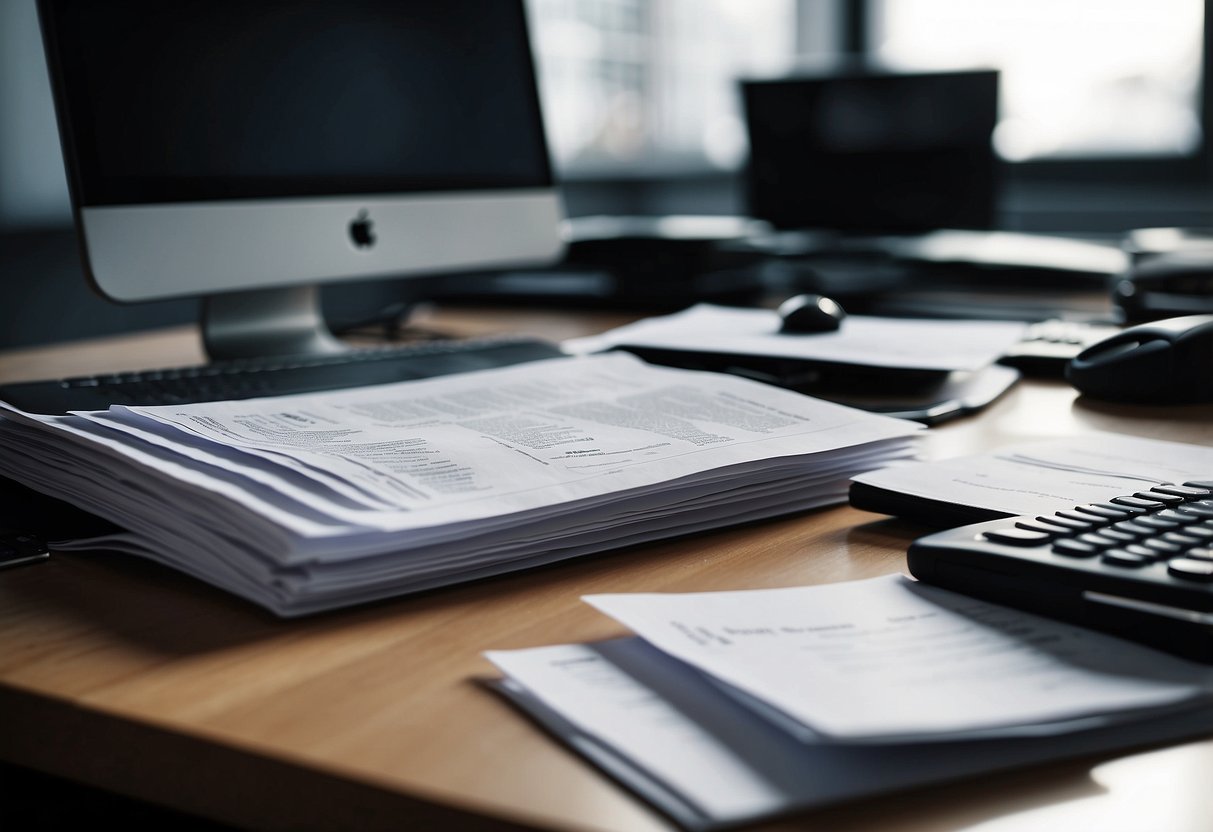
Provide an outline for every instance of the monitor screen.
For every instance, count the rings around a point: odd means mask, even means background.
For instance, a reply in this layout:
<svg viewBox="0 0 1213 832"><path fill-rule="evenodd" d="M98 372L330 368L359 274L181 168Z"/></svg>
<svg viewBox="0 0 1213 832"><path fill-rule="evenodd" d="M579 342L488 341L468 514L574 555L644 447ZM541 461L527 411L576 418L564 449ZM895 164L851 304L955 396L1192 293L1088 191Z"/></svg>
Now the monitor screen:
<svg viewBox="0 0 1213 832"><path fill-rule="evenodd" d="M945 228L984 229L995 225L997 171L992 139L998 107L998 72L985 70L941 73L847 75L743 82L742 87L750 145L747 182L750 213L782 229L820 229L862 233L913 233Z"/></svg>
<svg viewBox="0 0 1213 832"><path fill-rule="evenodd" d="M90 273L103 294L118 300L140 300L542 261L558 252L560 212L549 162L521 0L448 0L440 3L399 0L179 0L170 4L151 0L41 0L40 9L73 195Z"/></svg>

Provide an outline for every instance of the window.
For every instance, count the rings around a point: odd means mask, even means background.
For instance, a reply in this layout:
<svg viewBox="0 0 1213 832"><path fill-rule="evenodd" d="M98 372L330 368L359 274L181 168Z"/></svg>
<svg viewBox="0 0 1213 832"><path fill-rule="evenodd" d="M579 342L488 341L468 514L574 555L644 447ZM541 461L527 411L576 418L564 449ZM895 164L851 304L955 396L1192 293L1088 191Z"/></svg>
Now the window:
<svg viewBox="0 0 1213 832"><path fill-rule="evenodd" d="M871 7L870 55L894 69L953 69L978 65L1002 70L1001 116L995 135L996 150L1008 161L1148 157L1193 156L1203 145L1200 100L1205 4L1199 0L1013 0L875 0Z"/></svg>
<svg viewBox="0 0 1213 832"><path fill-rule="evenodd" d="M532 32L548 131L556 164L566 173L641 172L689 167L734 168L745 155L745 133L736 86L737 77L775 75L790 68L796 49L796 0L529 0Z"/></svg>

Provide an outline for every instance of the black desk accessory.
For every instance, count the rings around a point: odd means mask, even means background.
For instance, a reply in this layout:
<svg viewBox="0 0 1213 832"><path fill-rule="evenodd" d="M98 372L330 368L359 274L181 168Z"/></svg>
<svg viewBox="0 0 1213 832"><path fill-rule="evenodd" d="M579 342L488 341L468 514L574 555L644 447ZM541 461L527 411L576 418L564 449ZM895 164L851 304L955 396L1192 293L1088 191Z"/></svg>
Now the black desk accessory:
<svg viewBox="0 0 1213 832"><path fill-rule="evenodd" d="M1124 236L1123 247L1129 259L1127 268L1114 285L1113 298L1127 322L1134 323L1197 314L1213 314L1213 229L1169 228L1135 229Z"/></svg>
<svg viewBox="0 0 1213 832"><path fill-rule="evenodd" d="M839 328L846 314L840 305L832 299L820 295L810 294L792 296L781 304L777 311L781 321L780 333L791 335L801 335L835 331Z"/></svg>
<svg viewBox="0 0 1213 832"><path fill-rule="evenodd" d="M1172 486L1162 485L1106 502L1039 516L995 520L932 534L913 542L908 553L908 569L920 580L988 600L1102 630L1196 660L1213 663L1213 481Z"/></svg>
<svg viewBox="0 0 1213 832"><path fill-rule="evenodd" d="M1213 401L1213 315L1196 315L1175 318L1129 327L1083 350L1069 364L1065 377L1082 393L1098 399L1147 404L1187 404Z"/></svg>

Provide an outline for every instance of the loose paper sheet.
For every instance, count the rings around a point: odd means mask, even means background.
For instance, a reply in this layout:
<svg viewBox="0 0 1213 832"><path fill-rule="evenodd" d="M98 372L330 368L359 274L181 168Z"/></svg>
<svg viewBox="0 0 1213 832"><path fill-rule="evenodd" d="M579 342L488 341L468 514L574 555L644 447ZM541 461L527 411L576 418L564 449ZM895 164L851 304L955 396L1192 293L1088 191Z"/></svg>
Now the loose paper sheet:
<svg viewBox="0 0 1213 832"><path fill-rule="evenodd" d="M1026 325L1018 322L957 320L927 320L848 316L838 331L805 335L779 334L780 319L774 311L700 304L678 313L639 321L599 335L567 341L561 346L570 353L583 354L627 346L788 358L876 367L944 371L977 371L993 363L1024 336Z"/></svg>
<svg viewBox="0 0 1213 832"><path fill-rule="evenodd" d="M713 593L592 595L584 599L663 651L762 701L816 734L843 742L1010 735L1072 729L1074 720L1175 706L1208 695L1213 670L1088 630L1002 607L895 576L823 586Z"/></svg>
<svg viewBox="0 0 1213 832"><path fill-rule="evenodd" d="M1074 438L1008 446L989 453L944 460L903 464L856 476L855 481L903 494L1018 515L1041 514L1145 490L1156 484L1213 479L1213 448L1181 443L1104 433Z"/></svg>

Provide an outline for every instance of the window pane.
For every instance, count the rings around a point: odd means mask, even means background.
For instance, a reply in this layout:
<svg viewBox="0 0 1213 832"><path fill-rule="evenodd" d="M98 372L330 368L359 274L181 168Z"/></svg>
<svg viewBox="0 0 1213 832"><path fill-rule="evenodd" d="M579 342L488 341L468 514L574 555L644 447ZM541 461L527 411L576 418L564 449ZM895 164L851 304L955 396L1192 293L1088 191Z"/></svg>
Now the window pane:
<svg viewBox="0 0 1213 832"><path fill-rule="evenodd" d="M1202 142L1198 104L1202 56L1203 4L1200 0L956 0L877 0L873 17L874 52L878 60L896 69L951 69L980 66L1002 70L1001 117L995 136L995 147L1004 158L1015 160L1085 156L1183 155L1193 152Z"/></svg>
<svg viewBox="0 0 1213 832"><path fill-rule="evenodd" d="M768 75L785 70L792 63L795 47L795 0L528 0L543 102L554 158L565 169L619 168L675 163L707 163L726 168L735 165L746 152L736 79L744 75Z"/></svg>

